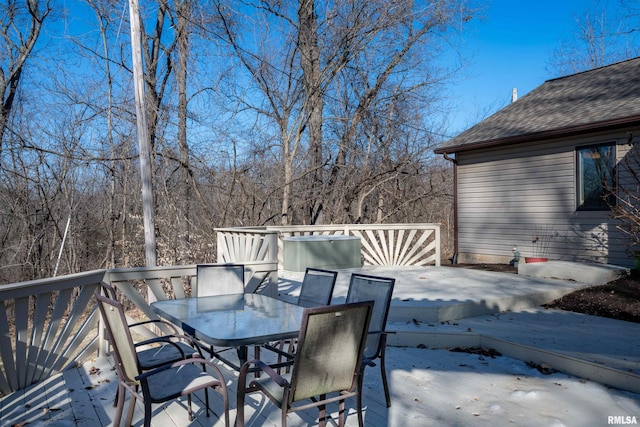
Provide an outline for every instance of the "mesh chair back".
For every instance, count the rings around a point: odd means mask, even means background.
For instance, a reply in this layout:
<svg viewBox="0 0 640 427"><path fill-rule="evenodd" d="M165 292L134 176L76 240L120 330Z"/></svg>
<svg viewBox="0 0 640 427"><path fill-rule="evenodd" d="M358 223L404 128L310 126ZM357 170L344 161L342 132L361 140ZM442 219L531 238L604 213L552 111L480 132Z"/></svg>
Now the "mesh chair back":
<svg viewBox="0 0 640 427"><path fill-rule="evenodd" d="M134 378L140 374L134 343L131 336L122 305L118 302L104 296L96 294L97 303L106 327L107 334L113 349L112 353L116 361L116 365L118 373L124 381L130 384L136 384L139 382Z"/></svg>
<svg viewBox="0 0 640 427"><path fill-rule="evenodd" d="M197 271L196 294L197 297L217 295L240 294L244 293L244 265L236 264L214 264L208 265L197 265L196 269Z"/></svg>
<svg viewBox="0 0 640 427"><path fill-rule="evenodd" d="M384 331L386 326L393 290L395 283L395 279L357 274L352 274L346 300L347 303L352 303L364 301L374 301L374 305L369 327L369 331L374 332L380 332ZM381 335L378 333L371 333L368 337L364 354L366 358L373 359L379 357L381 350Z"/></svg>
<svg viewBox="0 0 640 427"><path fill-rule="evenodd" d="M314 307L325 306L330 304L338 273L334 271L325 270L310 268L306 268L305 275L301 287L300 295L298 299L298 305L306 307Z"/></svg>
<svg viewBox="0 0 640 427"><path fill-rule="evenodd" d="M338 391L352 391L357 385L357 373L360 368L372 308L372 302L354 304L346 304L305 309L302 321L297 351L295 357L289 396L289 403Z"/></svg>

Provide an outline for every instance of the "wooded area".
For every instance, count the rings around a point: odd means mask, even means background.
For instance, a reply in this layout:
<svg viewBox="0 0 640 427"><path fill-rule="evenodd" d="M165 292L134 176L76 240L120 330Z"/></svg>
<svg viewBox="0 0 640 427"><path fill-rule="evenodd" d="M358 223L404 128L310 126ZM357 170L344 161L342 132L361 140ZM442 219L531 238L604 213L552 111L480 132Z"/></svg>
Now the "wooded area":
<svg viewBox="0 0 640 427"><path fill-rule="evenodd" d="M438 59L454 50L456 36L474 13L458 0L435 1L357 0L319 2L158 0L140 3L146 113L150 145L158 265L214 261L215 227L284 224L442 222L444 241L452 221L452 175L448 163L431 152L442 139L443 89L461 64L447 67ZM8 0L0 6L3 48L0 54L2 107L0 118L0 284L102 268L145 265L140 171L127 3L104 0L88 0L64 3L53 0Z"/></svg>

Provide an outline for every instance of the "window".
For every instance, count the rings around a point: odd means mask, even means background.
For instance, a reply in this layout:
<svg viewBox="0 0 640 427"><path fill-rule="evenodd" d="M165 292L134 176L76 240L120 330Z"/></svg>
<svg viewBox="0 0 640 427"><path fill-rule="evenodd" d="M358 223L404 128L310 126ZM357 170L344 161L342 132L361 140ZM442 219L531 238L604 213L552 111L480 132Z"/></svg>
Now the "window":
<svg viewBox="0 0 640 427"><path fill-rule="evenodd" d="M615 145L614 143L583 147L577 148L578 180L578 210L604 210L609 209L609 206L614 203L615 199L610 193L614 186Z"/></svg>

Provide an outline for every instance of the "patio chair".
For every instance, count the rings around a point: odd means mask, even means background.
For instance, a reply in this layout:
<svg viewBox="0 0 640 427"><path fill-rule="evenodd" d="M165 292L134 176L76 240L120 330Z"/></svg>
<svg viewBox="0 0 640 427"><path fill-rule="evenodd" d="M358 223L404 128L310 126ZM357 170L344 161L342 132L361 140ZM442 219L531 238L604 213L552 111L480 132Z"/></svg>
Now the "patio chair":
<svg viewBox="0 0 640 427"><path fill-rule="evenodd" d="M369 332L364 353L364 358L362 366L362 374L359 378L360 382L359 386L361 390L365 366L371 367L376 366L374 360L379 359L380 368L387 407L391 407L391 403L386 373L385 361L386 339L389 332L385 331L395 280L394 278L379 277L360 274L352 274L346 300L347 303L353 303L363 301L374 301L374 306L369 327ZM361 400L361 394L357 397Z"/></svg>
<svg viewBox="0 0 640 427"><path fill-rule="evenodd" d="M144 371L151 370L170 363L196 356L202 357L202 353L197 344L191 338L180 333L175 325L163 319L151 319L149 320L132 323L127 324L130 331L135 330L140 326L152 324L160 325L169 329L170 334L157 336L141 341L135 342L136 352L137 357L140 368ZM105 282L101 282L101 287L105 296L115 301L118 301L115 289L111 284ZM118 399L118 390L113 403L116 407Z"/></svg>
<svg viewBox="0 0 640 427"><path fill-rule="evenodd" d="M102 295L96 294L97 303L106 327L107 334L113 349L111 353L115 361L118 378L118 398L116 414L113 425L120 426L127 391L132 393L125 425L131 425L136 399L142 399L145 408L144 427L150 427L152 412L152 404L166 402L186 395L188 400L188 409L189 421L193 420L191 397L193 393L204 390L205 396L206 416L210 414L208 388L212 388L221 394L224 402L225 425L229 425L228 399L226 384L221 372L216 365L200 357L185 359L144 372L141 368L122 305L118 302ZM208 372L207 368L214 372L215 376Z"/></svg>
<svg viewBox="0 0 640 427"><path fill-rule="evenodd" d="M238 264L201 264L196 266L196 297L238 294L243 294L245 290L244 281L244 265ZM205 347L213 358L218 352L232 350L228 348L217 350L211 345L198 341L199 347Z"/></svg>
<svg viewBox="0 0 640 427"><path fill-rule="evenodd" d="M262 392L281 409L281 425L286 426L288 413L317 407L319 411L319 425L324 426L326 422L326 404L335 402L339 403L339 425L344 426L345 399L360 395L358 378L363 360L363 354L372 307L372 302L319 307L305 309L301 324L298 347L295 356L291 374L282 376L263 362L255 359L247 362L242 366L239 374L237 396L237 427L244 427L245 398L248 393ZM267 375L253 378L247 386L247 375L257 369ZM363 426L361 399L357 399L357 410L359 426Z"/></svg>
<svg viewBox="0 0 640 427"><path fill-rule="evenodd" d="M169 329L170 334L156 336L143 341L136 342L135 346L144 348L137 350L138 360L142 369L147 370L153 369L163 365L183 359L192 357L196 352L200 357L202 355L198 346L190 337L180 333L178 329L174 324L162 319L149 319L149 320L132 323L128 323L129 330L134 330L139 327L144 325L155 324L164 329L165 327ZM100 282L104 295L113 300L118 301L115 288L107 282ZM152 348L145 348L154 344L158 345Z"/></svg>
<svg viewBox="0 0 640 427"><path fill-rule="evenodd" d="M307 308L311 307L326 306L330 304L338 273L339 272L308 267L305 271L297 304ZM283 356L288 357L287 354L292 355L295 350L296 339L291 339L265 344L264 347L279 354L277 362L281 364ZM255 347L255 358L260 359L260 347Z"/></svg>
<svg viewBox="0 0 640 427"><path fill-rule="evenodd" d="M195 296L199 297L216 295L239 294L244 293L244 265L236 264L202 264L196 266L196 292Z"/></svg>
<svg viewBox="0 0 640 427"><path fill-rule="evenodd" d="M297 304L306 307L310 307L325 306L330 304L338 273L334 271L312 268L306 268L305 274L301 286L300 294L298 298Z"/></svg>

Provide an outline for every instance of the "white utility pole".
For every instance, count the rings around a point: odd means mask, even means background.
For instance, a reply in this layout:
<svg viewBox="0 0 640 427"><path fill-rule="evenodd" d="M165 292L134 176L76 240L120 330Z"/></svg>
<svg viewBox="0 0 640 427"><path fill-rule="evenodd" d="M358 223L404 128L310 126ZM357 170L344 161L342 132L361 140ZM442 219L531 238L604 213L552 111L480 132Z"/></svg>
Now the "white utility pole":
<svg viewBox="0 0 640 427"><path fill-rule="evenodd" d="M142 200L144 224L145 250L147 267L153 267L157 264L153 184L151 168L150 141L148 131L145 103L142 62L140 16L138 0L129 0L133 74L136 106L137 128L139 147L139 157L142 186Z"/></svg>

